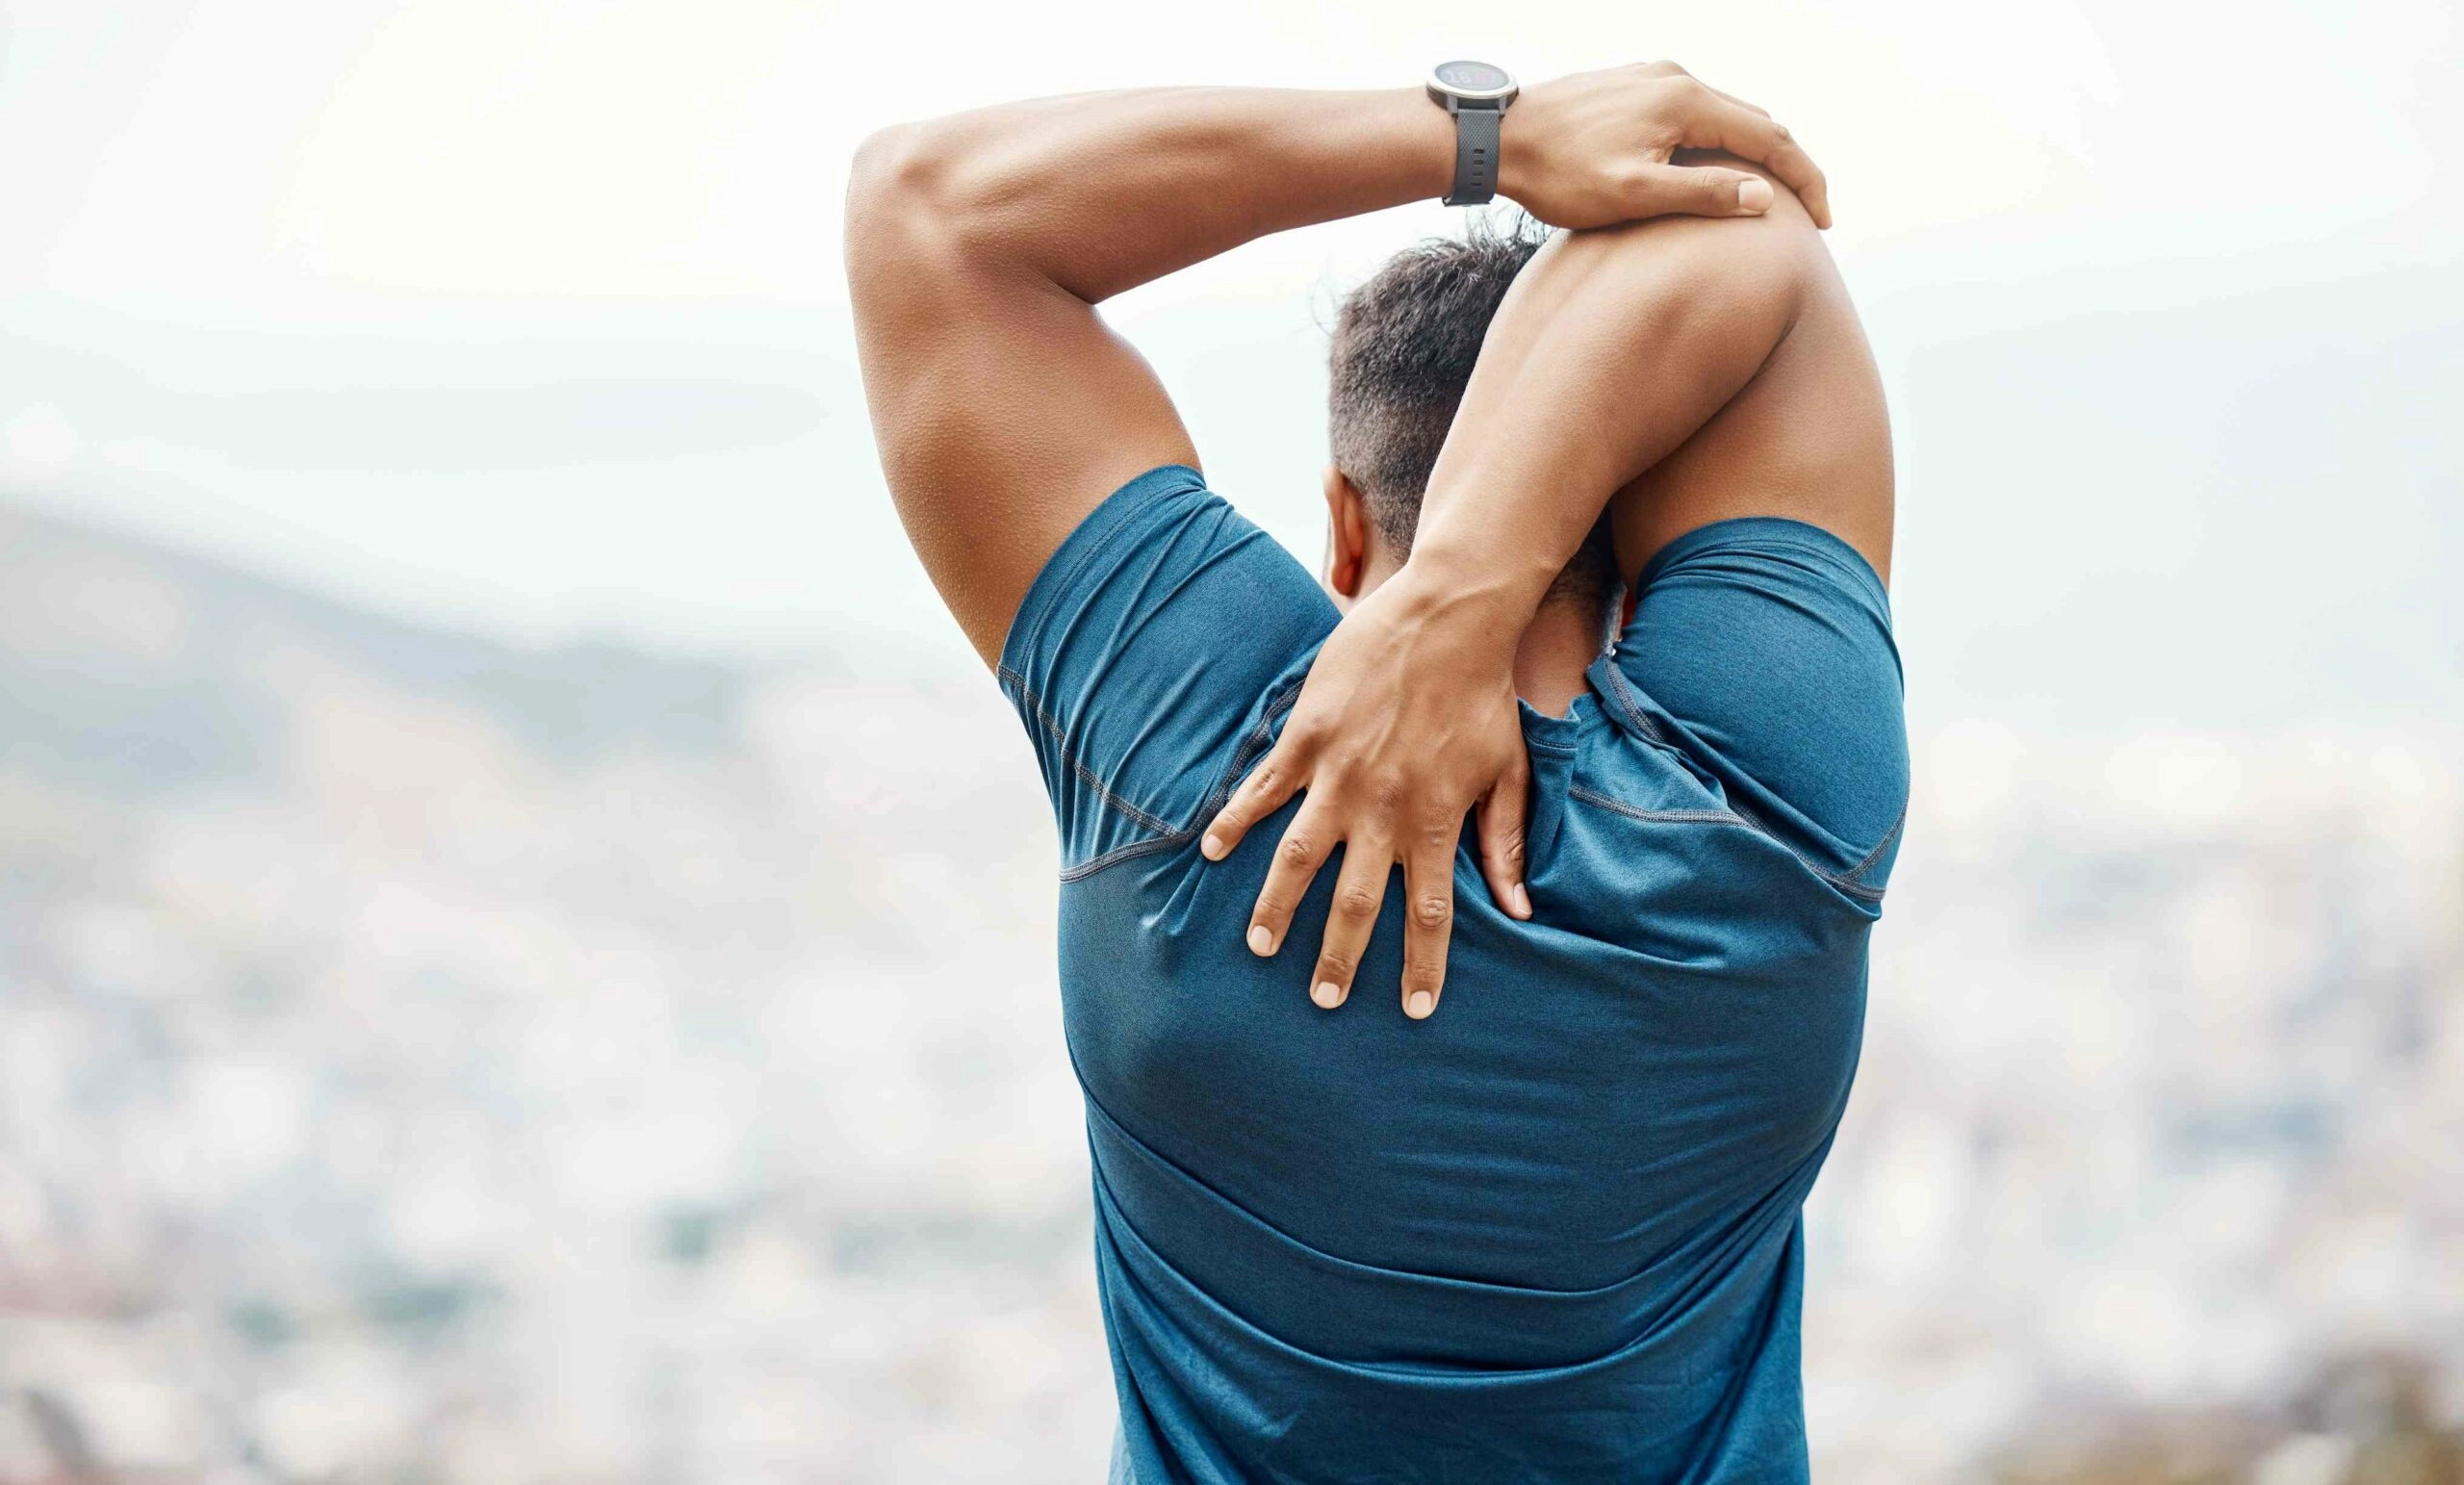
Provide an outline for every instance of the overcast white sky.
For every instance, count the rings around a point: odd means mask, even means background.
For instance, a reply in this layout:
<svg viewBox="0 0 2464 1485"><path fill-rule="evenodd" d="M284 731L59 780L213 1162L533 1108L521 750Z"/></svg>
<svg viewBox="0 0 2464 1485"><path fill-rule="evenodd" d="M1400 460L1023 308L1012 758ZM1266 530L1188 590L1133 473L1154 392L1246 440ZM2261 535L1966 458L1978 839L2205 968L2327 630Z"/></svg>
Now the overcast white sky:
<svg viewBox="0 0 2464 1485"><path fill-rule="evenodd" d="M1026 93L1163 82L1406 85L1442 55L1492 56L1527 77L1666 54L1787 119L1835 181L1835 246L1864 307L1892 395L1904 468L1898 605L1919 719L1984 713L2070 723L2464 717L2463 437L2451 427L2464 379L2457 12L2447 0L2351 5L2062 4L1359 5L582 4L6 0L0 21L0 493L206 550L387 609L528 638L613 630L672 646L734 651L860 649L952 667L968 662L905 550L880 491L848 346L836 221L847 156L872 124ZM1311 557L1326 306L1390 249L1456 217L1432 204L1270 241L1127 297L1117 317L1180 396L1217 486Z"/></svg>

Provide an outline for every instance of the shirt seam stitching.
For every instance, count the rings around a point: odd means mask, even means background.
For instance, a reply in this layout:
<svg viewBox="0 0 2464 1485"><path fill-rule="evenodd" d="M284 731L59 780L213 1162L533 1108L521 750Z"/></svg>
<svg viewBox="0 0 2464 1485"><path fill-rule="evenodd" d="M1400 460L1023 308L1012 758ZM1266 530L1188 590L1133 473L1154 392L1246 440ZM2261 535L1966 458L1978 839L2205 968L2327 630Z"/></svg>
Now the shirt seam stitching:
<svg viewBox="0 0 2464 1485"><path fill-rule="evenodd" d="M1582 785L1573 785L1568 790L1570 796L1630 817L1649 822L1723 824L1752 828L1751 823L1733 811L1718 809L1648 809L1631 805Z"/></svg>
<svg viewBox="0 0 2464 1485"><path fill-rule="evenodd" d="M1245 736L1197 812L1200 818L1210 817L1220 809L1227 801L1240 776L1269 746L1272 727L1294 704L1306 678L1305 672L1271 698L1257 723Z"/></svg>
<svg viewBox="0 0 2464 1485"><path fill-rule="evenodd" d="M1084 763L1058 722L1046 711L1040 700L1023 676L1006 666L998 667L998 675L1014 685L1036 718L1053 738L1063 759L1076 776L1089 785L1101 801L1116 809L1135 823L1152 832L1170 834L1176 828L1120 798Z"/></svg>
<svg viewBox="0 0 2464 1485"><path fill-rule="evenodd" d="M1259 721L1245 737L1212 792L1196 813L1199 821L1211 817L1228 798L1235 779L1266 747L1273 723L1291 708L1305 678L1305 675L1275 695ZM1157 822L1154 827L1163 832L1142 840L1129 842L1060 871L1060 881L1065 883L1078 883L1120 862L1186 844L1200 832L1197 824L1176 829ZM1079 772L1103 798L1120 803L1081 767ZM1022 680L1005 669L1003 673L1014 681L1033 704L1033 694Z"/></svg>
<svg viewBox="0 0 2464 1485"><path fill-rule="evenodd" d="M1853 896L1878 903L1883 900L1886 892L1856 880L1876 861L1899 828L1899 824L1854 868L1844 876L1826 869L1740 805L1732 804L1728 816L1774 841L1810 871L1834 886ZM1607 672L1618 706L1657 745L1671 746L1654 723L1640 711L1625 675L1612 662ZM1592 801L1643 819L1656 818L1653 813L1640 811L1605 796L1594 795ZM1905 807L1900 817L1905 820Z"/></svg>
<svg viewBox="0 0 2464 1485"><path fill-rule="evenodd" d="M1063 868L1058 878L1064 883L1075 883L1127 859L1184 845L1195 834L1195 831L1182 831L1160 836L1152 836L1121 845L1076 865Z"/></svg>
<svg viewBox="0 0 2464 1485"><path fill-rule="evenodd" d="M1837 889L1853 897L1878 903L1884 900L1885 891L1825 869L1751 814L1738 807L1728 810L1651 810L1636 807L1584 786L1577 785L1568 788L1571 797L1647 823L1699 823L1743 828L1771 841L1788 854L1805 868Z"/></svg>
<svg viewBox="0 0 2464 1485"><path fill-rule="evenodd" d="M1846 872L1845 881L1861 882L1866 873L1877 864L1886 850L1896 841L1904 827L1907 817L1906 804L1886 834L1866 857Z"/></svg>

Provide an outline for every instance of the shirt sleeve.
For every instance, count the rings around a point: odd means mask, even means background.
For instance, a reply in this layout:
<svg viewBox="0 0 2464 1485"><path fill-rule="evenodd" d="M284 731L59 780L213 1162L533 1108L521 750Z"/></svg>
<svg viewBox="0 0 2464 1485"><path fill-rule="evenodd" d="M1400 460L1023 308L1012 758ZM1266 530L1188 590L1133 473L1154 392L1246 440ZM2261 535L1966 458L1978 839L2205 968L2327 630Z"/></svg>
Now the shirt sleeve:
<svg viewBox="0 0 2464 1485"><path fill-rule="evenodd" d="M1035 746L1059 826L1065 872L1088 872L1119 857L1190 839L1211 815L1237 771L1260 751L1338 614L1304 567L1207 487L1197 471L1169 465L1141 475L1106 499L1061 546L1032 585L1004 643L998 678Z"/></svg>
<svg viewBox="0 0 2464 1485"><path fill-rule="evenodd" d="M1618 640L1608 678L1641 727L1718 782L1732 808L1780 838L1835 880L1879 893L1895 858L1910 786L1902 675L1886 590L1868 563L1840 538L1801 521L1747 518L1715 523L1680 536L1657 553L1637 578L1634 614Z"/></svg>

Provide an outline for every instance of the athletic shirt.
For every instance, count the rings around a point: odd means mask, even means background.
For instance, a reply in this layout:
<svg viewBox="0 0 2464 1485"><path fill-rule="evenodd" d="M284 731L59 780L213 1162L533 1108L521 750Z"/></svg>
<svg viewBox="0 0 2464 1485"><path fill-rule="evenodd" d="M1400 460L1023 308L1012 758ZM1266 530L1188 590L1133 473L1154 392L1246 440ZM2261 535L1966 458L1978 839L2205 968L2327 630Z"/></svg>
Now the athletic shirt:
<svg viewBox="0 0 2464 1485"><path fill-rule="evenodd" d="M1516 922L1493 907L1467 831L1455 863L1456 917L1441 1006L1423 1023L1399 1011L1402 884L1397 876L1348 1003L1328 1013L1307 995L1337 869L1322 870L1274 960L1245 947L1251 907L1293 806L1260 823L1223 863L1203 860L1197 835L1275 736L1338 613L1303 567L1184 467L1137 477L1088 516L1039 575L1006 640L999 677L1036 746L1061 833L1059 960L1065 1039L1086 1099L1100 1296L1121 1411L1114 1477L1152 1485L1188 1481L1804 1480L1808 1475L1799 1355L1803 1203L1833 1139L1858 1062L1869 940L1896 852L1908 786L1901 677L1884 587L1853 548L1810 525L1761 517L1712 524L1672 541L1640 575L1633 616L1564 717L1521 709L1533 772L1527 865L1533 918Z"/></svg>

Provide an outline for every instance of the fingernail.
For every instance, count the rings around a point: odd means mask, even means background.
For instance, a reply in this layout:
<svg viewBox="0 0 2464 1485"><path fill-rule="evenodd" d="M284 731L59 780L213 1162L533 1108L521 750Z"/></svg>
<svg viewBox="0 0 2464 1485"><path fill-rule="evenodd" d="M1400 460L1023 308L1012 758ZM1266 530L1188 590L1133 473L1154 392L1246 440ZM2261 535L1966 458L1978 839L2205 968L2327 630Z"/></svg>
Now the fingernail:
<svg viewBox="0 0 2464 1485"><path fill-rule="evenodd" d="M1512 894L1518 916L1527 918L1531 915L1532 909L1527 888L1524 884L1518 883L1514 886Z"/></svg>
<svg viewBox="0 0 2464 1485"><path fill-rule="evenodd" d="M1406 1001L1406 1014L1413 1019L1424 1019L1432 1012L1435 997L1427 990L1418 990L1410 993Z"/></svg>
<svg viewBox="0 0 2464 1485"><path fill-rule="evenodd" d="M1250 930L1247 936L1248 946L1254 954L1264 957L1272 955L1273 937L1270 929L1263 925L1255 925Z"/></svg>
<svg viewBox="0 0 2464 1485"><path fill-rule="evenodd" d="M1313 1002L1322 1009L1331 1010L1339 1006L1345 997L1342 987L1330 982L1317 984L1312 992Z"/></svg>
<svg viewBox="0 0 2464 1485"><path fill-rule="evenodd" d="M1219 836L1210 832L1203 836L1201 842L1201 851L1203 856L1210 860L1220 860L1224 854L1224 846Z"/></svg>
<svg viewBox="0 0 2464 1485"><path fill-rule="evenodd" d="M1748 177L1739 183L1737 194L1738 204L1741 210L1758 213L1767 210L1774 198L1770 184L1758 177Z"/></svg>

